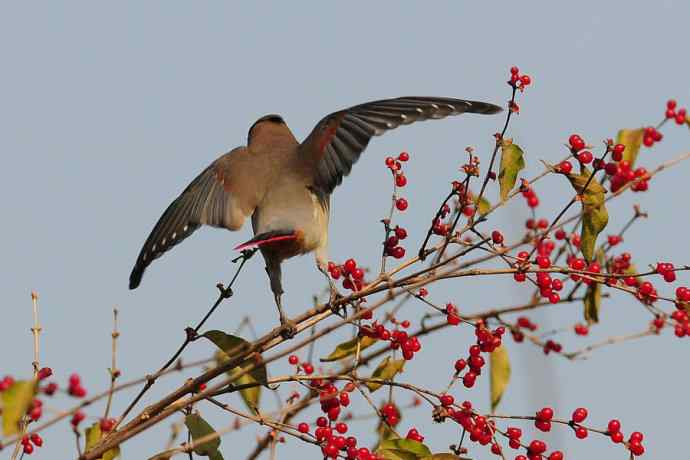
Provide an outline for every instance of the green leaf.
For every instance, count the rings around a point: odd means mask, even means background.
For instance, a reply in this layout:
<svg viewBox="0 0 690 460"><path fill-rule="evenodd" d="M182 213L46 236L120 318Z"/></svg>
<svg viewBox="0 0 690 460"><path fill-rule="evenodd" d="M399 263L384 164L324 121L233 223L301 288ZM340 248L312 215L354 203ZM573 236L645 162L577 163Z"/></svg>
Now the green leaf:
<svg viewBox="0 0 690 460"><path fill-rule="evenodd" d="M382 441L376 453L388 460L420 460L432 455L428 447L422 443L414 440L397 438Z"/></svg>
<svg viewBox="0 0 690 460"><path fill-rule="evenodd" d="M208 435L215 433L215 431L197 412L186 416L185 423L194 441ZM212 459L217 459L222 460L222 456L218 450L221 443L220 437L217 437L194 447L193 452L202 456L207 456Z"/></svg>
<svg viewBox="0 0 690 460"><path fill-rule="evenodd" d="M501 202L506 200L510 192L515 185L519 171L525 168L525 164L522 150L518 145L503 141L501 148L500 171L498 177L499 181Z"/></svg>
<svg viewBox="0 0 690 460"><path fill-rule="evenodd" d="M34 380L20 380L14 382L9 388L2 393L2 418L3 432L5 436L15 435L18 431L20 420L26 413L32 401L35 394L36 386Z"/></svg>
<svg viewBox="0 0 690 460"><path fill-rule="evenodd" d="M480 200L475 199L475 205L476 205L480 215L484 215L487 214L491 207L491 203L484 197L482 196Z"/></svg>
<svg viewBox="0 0 690 460"><path fill-rule="evenodd" d="M511 374L511 368L509 358L506 347L502 345L490 354L490 383L491 405L492 413L499 403L508 385Z"/></svg>
<svg viewBox="0 0 690 460"><path fill-rule="evenodd" d="M598 235L606 226L608 222L608 214L605 204L605 197L606 189L595 179L589 181L590 171L584 167L582 173L578 175L572 174L567 176L576 192L580 195L583 209L580 250L587 261L591 262L594 255L594 251Z"/></svg>
<svg viewBox="0 0 690 460"><path fill-rule="evenodd" d="M340 360L349 356L355 355L357 350L357 343L360 342L360 351L365 349L377 342L376 338L365 336L361 337L357 337L336 346L335 350L326 357L321 359L322 362L328 362Z"/></svg>
<svg viewBox="0 0 690 460"><path fill-rule="evenodd" d="M228 371L227 374L232 378L235 385L247 385L259 383L265 385L267 381L267 374L266 367L259 353L255 353L246 359L238 366ZM211 330L202 335L213 342L220 350L216 357L217 362L220 363L227 361L231 355L249 347L249 343L244 339L216 330ZM261 390L261 386L255 385L240 390L240 394L246 404L250 410L255 411L259 405ZM243 375L234 377L254 365L254 369Z"/></svg>
<svg viewBox="0 0 690 460"><path fill-rule="evenodd" d="M397 373L401 372L405 363L405 359L391 360L389 356L387 356L374 371L370 378L372 379L391 380ZM381 387L383 383L371 382L367 382L366 385L372 393Z"/></svg>
<svg viewBox="0 0 690 460"><path fill-rule="evenodd" d="M616 143L625 145L625 149L623 153L623 160L629 161L632 169L634 165L640 149L643 140L644 132L643 127L638 129L623 129L618 132Z"/></svg>
<svg viewBox="0 0 690 460"><path fill-rule="evenodd" d="M583 301L584 305L584 317L588 324L599 322L599 313L601 302L601 284L593 281L588 287Z"/></svg>
<svg viewBox="0 0 690 460"><path fill-rule="evenodd" d="M96 422L85 430L86 443L85 450L88 450L94 447L102 438L102 434L100 426L100 422ZM117 447L110 449L104 453L102 457L99 458L102 460L112 460L120 456L120 449L118 445Z"/></svg>

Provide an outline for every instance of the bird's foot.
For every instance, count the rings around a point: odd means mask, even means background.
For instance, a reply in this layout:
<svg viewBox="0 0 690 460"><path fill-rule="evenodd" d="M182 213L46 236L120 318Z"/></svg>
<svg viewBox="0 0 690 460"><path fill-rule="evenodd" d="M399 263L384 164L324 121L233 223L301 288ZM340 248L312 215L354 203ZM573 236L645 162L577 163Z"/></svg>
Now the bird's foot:
<svg viewBox="0 0 690 460"><path fill-rule="evenodd" d="M281 325L281 331L280 333L283 338L287 340L292 339L296 335L297 331L296 325L294 321L290 320L285 317L280 317Z"/></svg>
<svg viewBox="0 0 690 460"><path fill-rule="evenodd" d="M330 308L334 314L339 315L341 311L343 311L346 305L338 305L338 301L344 298L345 296L335 289L331 289L329 299L329 304Z"/></svg>

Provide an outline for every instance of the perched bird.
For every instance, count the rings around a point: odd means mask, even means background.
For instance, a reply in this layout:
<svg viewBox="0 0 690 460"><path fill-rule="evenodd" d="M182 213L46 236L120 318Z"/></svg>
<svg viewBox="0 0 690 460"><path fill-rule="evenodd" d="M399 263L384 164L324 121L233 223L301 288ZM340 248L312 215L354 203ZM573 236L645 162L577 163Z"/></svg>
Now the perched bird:
<svg viewBox="0 0 690 460"><path fill-rule="evenodd" d="M330 194L350 171L371 139L399 126L429 119L439 119L464 113L495 114L502 109L490 103L438 97L402 97L366 103L335 112L322 119L302 143L297 141L281 116L273 114L261 117L249 128L247 146L238 147L223 155L202 171L168 207L158 221L141 249L129 279L129 289L138 288L147 265L191 234L203 224L230 230L239 230L247 217L251 216L254 238L236 248L260 247L281 321L288 336L291 326L282 308L281 262L294 256L315 251L317 268L327 276L327 250Z"/></svg>

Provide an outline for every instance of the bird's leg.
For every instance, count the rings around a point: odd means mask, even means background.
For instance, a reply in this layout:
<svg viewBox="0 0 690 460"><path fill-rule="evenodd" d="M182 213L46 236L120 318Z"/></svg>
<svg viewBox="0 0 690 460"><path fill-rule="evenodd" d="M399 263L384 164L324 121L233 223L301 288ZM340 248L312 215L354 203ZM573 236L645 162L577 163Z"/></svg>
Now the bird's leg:
<svg viewBox="0 0 690 460"><path fill-rule="evenodd" d="M284 330L280 332L284 339L291 339L296 333L296 326L294 322L288 319L282 308L281 295L283 294L275 294L275 300L276 304L279 314L281 326Z"/></svg>
<svg viewBox="0 0 690 460"><path fill-rule="evenodd" d="M274 263L271 261L267 261L266 271L269 277L272 292L273 292L280 319L282 329L281 334L285 339L289 339L295 336L296 330L295 323L288 319L287 316L283 310L281 298L283 292L281 280L282 276L280 265L280 263Z"/></svg>

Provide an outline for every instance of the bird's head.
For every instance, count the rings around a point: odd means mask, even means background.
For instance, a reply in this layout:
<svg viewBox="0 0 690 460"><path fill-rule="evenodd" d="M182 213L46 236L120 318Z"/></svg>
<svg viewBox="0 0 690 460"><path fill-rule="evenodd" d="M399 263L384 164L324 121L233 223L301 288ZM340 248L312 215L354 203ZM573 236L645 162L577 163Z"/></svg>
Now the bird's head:
<svg viewBox="0 0 690 460"><path fill-rule="evenodd" d="M247 145L251 144L252 140L258 135L262 134L265 132L282 131L287 129L287 126L284 120L280 115L274 114L270 114L261 117L249 128L247 139Z"/></svg>

